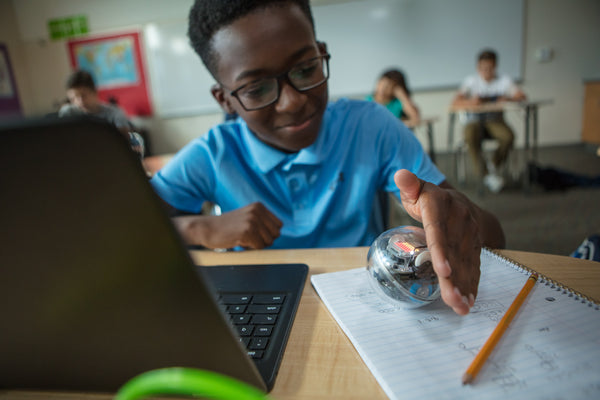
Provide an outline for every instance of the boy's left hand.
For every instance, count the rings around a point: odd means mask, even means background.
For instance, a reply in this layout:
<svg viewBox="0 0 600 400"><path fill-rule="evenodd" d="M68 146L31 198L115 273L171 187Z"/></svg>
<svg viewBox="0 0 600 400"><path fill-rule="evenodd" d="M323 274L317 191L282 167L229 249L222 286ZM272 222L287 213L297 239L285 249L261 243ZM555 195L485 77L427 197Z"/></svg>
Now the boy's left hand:
<svg viewBox="0 0 600 400"><path fill-rule="evenodd" d="M483 246L479 216L479 209L464 195L453 189L443 188L421 180L407 170L401 170L395 173L395 182L400 190L402 203L407 212L414 218L422 223L424 228L428 247L431 253L434 268L439 280L442 300L458 314L467 314L473 305L477 293L480 274L480 253Z"/></svg>

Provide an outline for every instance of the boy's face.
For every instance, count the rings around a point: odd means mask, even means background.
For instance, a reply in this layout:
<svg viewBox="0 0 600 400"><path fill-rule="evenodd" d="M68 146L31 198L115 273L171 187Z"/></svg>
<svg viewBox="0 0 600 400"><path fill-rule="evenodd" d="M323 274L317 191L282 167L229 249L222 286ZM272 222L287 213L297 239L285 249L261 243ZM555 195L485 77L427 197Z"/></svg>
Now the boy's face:
<svg viewBox="0 0 600 400"><path fill-rule="evenodd" d="M495 76L496 63L494 61L490 60L483 59L478 61L477 68L478 72L482 79L488 82L492 80Z"/></svg>
<svg viewBox="0 0 600 400"><path fill-rule="evenodd" d="M261 141L285 152L296 152L311 145L317 138L328 98L326 82L312 89L302 92L295 90L286 79L280 79L280 96L276 102L261 109L250 111L246 111L235 97L230 95L231 91L258 79L273 77L285 73L298 64L325 53L325 49L317 44L309 20L296 5L292 5L269 7L256 11L239 19L218 31L213 37L213 48L217 56L217 77L222 87L216 86L213 90L213 95L225 111L230 113L235 112L245 120L251 130Z"/></svg>
<svg viewBox="0 0 600 400"><path fill-rule="evenodd" d="M97 92L87 87L76 87L67 90L67 96L71 104L75 105L78 108L87 113L93 112L97 107L99 100Z"/></svg>

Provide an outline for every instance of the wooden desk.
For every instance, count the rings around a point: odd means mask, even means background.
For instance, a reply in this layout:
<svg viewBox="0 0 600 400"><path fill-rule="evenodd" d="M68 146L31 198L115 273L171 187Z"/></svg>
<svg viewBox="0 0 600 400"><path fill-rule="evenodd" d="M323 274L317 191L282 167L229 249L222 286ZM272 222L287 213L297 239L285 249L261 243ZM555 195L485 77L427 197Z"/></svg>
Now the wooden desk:
<svg viewBox="0 0 600 400"><path fill-rule="evenodd" d="M322 303L308 280L306 285L279 374L272 394L275 399L386 399L386 396L350 342ZM366 266L367 247L362 248L294 250L269 250L234 253L194 252L192 254L196 262L206 265L234 263L245 264L272 262L303 262L310 266L310 275ZM600 299L600 263L565 257L505 250L500 253L572 288L591 298Z"/></svg>
<svg viewBox="0 0 600 400"><path fill-rule="evenodd" d="M387 399L384 393L354 348L320 300L311 285L309 276L307 281L275 386L271 394L274 400L295 399ZM196 262L204 265L301 262L310 265L309 275L365 266L368 247L359 248L290 250L268 250L221 253L209 251L191 251L192 256ZM566 257L504 250L500 253L572 288L593 299L600 299L600 263ZM45 399L110 399L109 395L95 394L91 395L12 391L0 392L0 399L30 400Z"/></svg>
<svg viewBox="0 0 600 400"><path fill-rule="evenodd" d="M436 159L435 152L434 140L433 129L433 123L438 121L440 119L437 117L426 117L428 118L423 118L417 123L405 123L407 127L408 127L416 133L420 127L425 127L427 136L428 144L428 153L432 161L435 163Z"/></svg>
<svg viewBox="0 0 600 400"><path fill-rule="evenodd" d="M500 112L520 110L524 111L524 119L525 143L524 143L526 162L525 169L528 163L537 160L538 136L538 111L540 106L552 104L553 100L537 100L535 101L511 102L489 103L473 106L462 107L451 106L448 111L449 115L448 132L448 150L452 151L454 144L454 129L457 115L463 113L481 114L491 112ZM525 173L525 188L529 188L530 185L528 173Z"/></svg>

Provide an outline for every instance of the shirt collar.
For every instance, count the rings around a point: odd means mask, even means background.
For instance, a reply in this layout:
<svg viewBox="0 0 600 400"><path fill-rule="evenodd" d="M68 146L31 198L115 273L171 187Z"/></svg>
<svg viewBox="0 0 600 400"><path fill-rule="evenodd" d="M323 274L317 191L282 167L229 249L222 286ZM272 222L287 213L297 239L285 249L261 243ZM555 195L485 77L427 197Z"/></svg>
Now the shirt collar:
<svg viewBox="0 0 600 400"><path fill-rule="evenodd" d="M250 130L246 123L240 117L243 140L247 143L247 147L254 162L263 173L267 173L280 165L283 170L287 171L295 164L316 165L322 162L323 158L326 156L324 151L328 136L326 120L329 113L326 111L322 121L320 131L314 143L308 147L303 149L296 153L289 154L274 148L258 139Z"/></svg>

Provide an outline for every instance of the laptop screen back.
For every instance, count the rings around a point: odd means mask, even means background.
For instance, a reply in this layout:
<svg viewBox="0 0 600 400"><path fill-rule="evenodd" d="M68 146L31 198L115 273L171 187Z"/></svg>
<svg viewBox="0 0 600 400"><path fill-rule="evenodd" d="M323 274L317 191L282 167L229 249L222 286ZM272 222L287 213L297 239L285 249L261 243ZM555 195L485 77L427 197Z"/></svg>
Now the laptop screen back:
<svg viewBox="0 0 600 400"><path fill-rule="evenodd" d="M0 208L2 228L0 232L0 312L3 324L0 334L0 386L14 388L67 389L91 391L114 391L126 381L139 373L168 366L188 366L221 372L264 389L264 383L214 302L210 288L199 279L192 262L147 180L139 160L129 149L127 141L112 127L98 121L64 120L27 122L18 126L0 128Z"/></svg>

